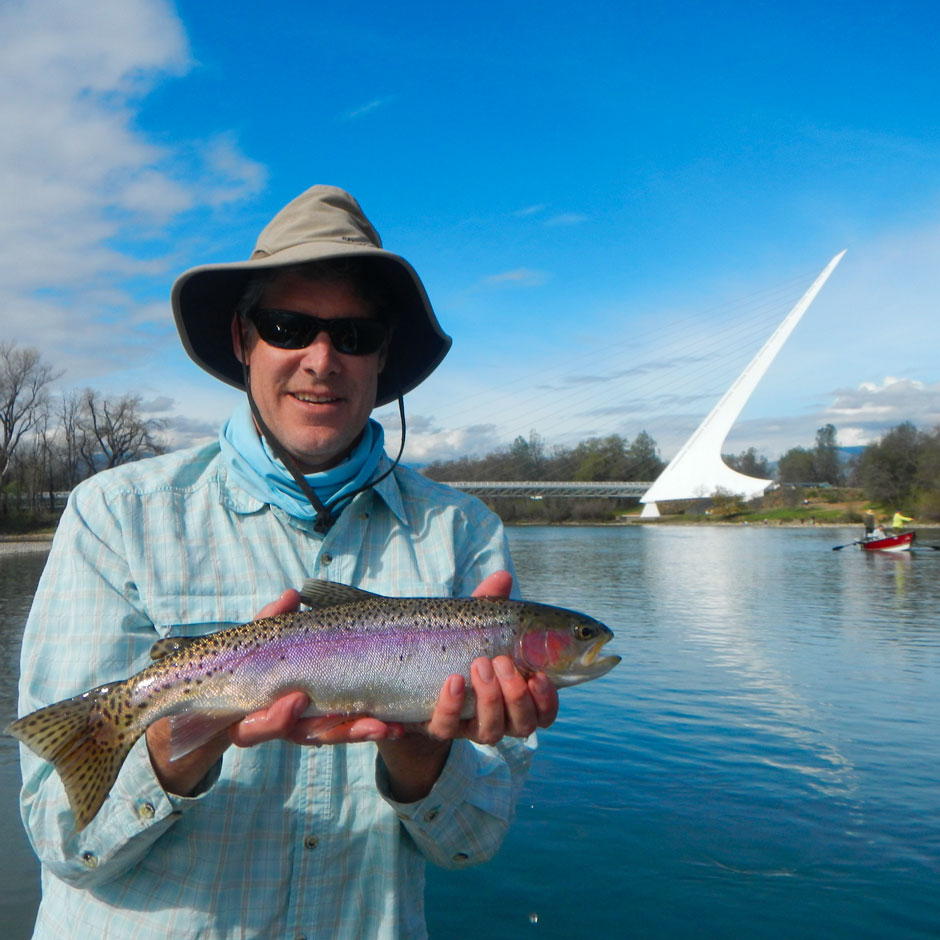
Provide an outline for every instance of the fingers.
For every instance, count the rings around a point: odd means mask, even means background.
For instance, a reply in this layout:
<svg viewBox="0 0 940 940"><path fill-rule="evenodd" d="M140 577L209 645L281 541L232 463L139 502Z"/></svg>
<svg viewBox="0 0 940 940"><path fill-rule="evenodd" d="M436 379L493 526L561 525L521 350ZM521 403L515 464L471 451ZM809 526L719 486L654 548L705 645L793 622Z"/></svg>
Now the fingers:
<svg viewBox="0 0 940 940"><path fill-rule="evenodd" d="M486 658L479 658L471 665L471 680L476 699L476 715L473 721L475 728L472 739L483 744L495 744L504 736L506 724L506 710L504 706L502 689L494 668L493 662Z"/></svg>
<svg viewBox="0 0 940 940"><path fill-rule="evenodd" d="M230 740L239 747L250 747L273 739L284 739L300 745L315 745L349 743L358 743L366 741L396 740L404 736L404 727L398 723L386 723L372 717L335 715L301 718L310 701L304 693L296 692L281 697L266 709L260 710L248 716L229 730Z"/></svg>
<svg viewBox="0 0 940 940"><path fill-rule="evenodd" d="M257 615L256 619L275 616L280 614L297 611L300 605L300 593L293 589L289 589L283 592L277 600L265 605Z"/></svg>
<svg viewBox="0 0 940 940"><path fill-rule="evenodd" d="M492 661L484 657L475 660L471 668L471 680L476 700L476 716L465 724L465 735L478 743L495 744L505 736L526 737L538 727L539 713L526 681L508 656L498 656Z"/></svg>
<svg viewBox="0 0 940 940"><path fill-rule="evenodd" d="M465 680L459 675L450 676L440 694L433 716L427 726L427 733L436 739L467 738L481 744L495 744L505 736L526 737L540 727L547 728L557 717L559 704L557 690L543 674L538 674L527 681L508 656L498 656L493 661L481 656L471 665L471 681L476 703L474 716L463 721L460 717L465 697Z"/></svg>
<svg viewBox="0 0 940 940"><path fill-rule="evenodd" d="M512 587L512 577L510 573L506 571L497 571L486 577L472 593L472 597L509 597Z"/></svg>
<svg viewBox="0 0 940 940"><path fill-rule="evenodd" d="M554 722L557 717L559 709L559 701L558 692L544 674L540 673L530 679L527 684L536 710L538 727L547 728Z"/></svg>
<svg viewBox="0 0 940 940"><path fill-rule="evenodd" d="M289 738L292 731L300 716L307 707L309 700L303 692L294 692L281 697L265 709L252 713L228 730L233 744L242 747L250 747L266 741L281 738Z"/></svg>
<svg viewBox="0 0 940 940"><path fill-rule="evenodd" d="M539 727L546 728L552 724L557 716L559 704L557 690L542 673L526 681L508 656L498 656L491 662L483 657L475 661L471 670L473 688L477 699L476 716L469 723L474 726L472 732L467 735L479 743L494 744L504 736L527 737Z"/></svg>
<svg viewBox="0 0 940 940"><path fill-rule="evenodd" d="M454 674L450 676L446 681L439 696L437 704L427 727L427 732L431 737L441 740L448 740L462 735L460 733L462 724L460 715L466 695L466 683L463 676Z"/></svg>
<svg viewBox="0 0 940 940"><path fill-rule="evenodd" d="M351 743L373 742L400 739L404 734L404 727L399 723L386 723L368 716L351 717L337 716L328 716L320 718L304 719L297 723L290 737L294 743L318 746Z"/></svg>
<svg viewBox="0 0 940 940"><path fill-rule="evenodd" d="M505 733L515 737L526 737L535 731L539 724L539 707L526 680L518 671L510 658L506 656L498 656L493 661L494 670L500 684L506 716Z"/></svg>

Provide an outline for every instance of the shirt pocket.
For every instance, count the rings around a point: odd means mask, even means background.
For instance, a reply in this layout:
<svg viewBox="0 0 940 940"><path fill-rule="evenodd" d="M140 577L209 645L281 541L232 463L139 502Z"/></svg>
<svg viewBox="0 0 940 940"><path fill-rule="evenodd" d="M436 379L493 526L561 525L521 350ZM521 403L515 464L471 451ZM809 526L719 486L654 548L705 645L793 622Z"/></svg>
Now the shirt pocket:
<svg viewBox="0 0 940 940"><path fill-rule="evenodd" d="M254 596L225 597L215 594L178 593L174 594L159 594L149 599L148 610L156 632L160 637L177 636L200 636L252 620L252 615L240 615L240 611L253 609Z"/></svg>

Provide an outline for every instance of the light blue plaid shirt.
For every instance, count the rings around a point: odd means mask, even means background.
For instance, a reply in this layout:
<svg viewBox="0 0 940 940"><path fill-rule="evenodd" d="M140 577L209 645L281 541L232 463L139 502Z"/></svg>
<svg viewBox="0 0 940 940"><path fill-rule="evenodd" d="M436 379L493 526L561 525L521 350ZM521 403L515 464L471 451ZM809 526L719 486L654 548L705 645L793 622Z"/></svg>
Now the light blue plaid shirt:
<svg viewBox="0 0 940 940"><path fill-rule="evenodd" d="M382 938L426 936L423 907L425 860L457 868L485 861L499 848L535 746L534 739L484 747L458 741L433 792L415 804L398 804L388 796L383 766L372 743L308 749L277 741L246 750L231 747L198 796L187 799L166 795L153 775L144 738L137 742L98 816L78 835L61 783L50 765L23 748L22 818L42 866L43 897L33 937L143 940L177 938ZM160 636L199 634L251 619L266 604L309 575L398 596L465 596L492 571L511 567L501 523L482 504L403 468L353 501L327 536L231 485L215 444L103 472L75 489L61 523L30 614L23 642L20 714L130 675L148 664L150 647Z"/></svg>

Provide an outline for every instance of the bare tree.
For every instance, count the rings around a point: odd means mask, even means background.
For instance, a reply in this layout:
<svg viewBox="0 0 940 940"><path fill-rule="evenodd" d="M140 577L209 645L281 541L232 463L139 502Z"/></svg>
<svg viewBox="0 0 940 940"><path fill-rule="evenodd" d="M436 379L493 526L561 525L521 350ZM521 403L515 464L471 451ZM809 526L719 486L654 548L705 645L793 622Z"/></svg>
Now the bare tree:
<svg viewBox="0 0 940 940"><path fill-rule="evenodd" d="M159 435L165 423L158 419L143 419L140 409L141 400L139 396L124 395L116 399L106 399L91 389L86 389L81 396L81 433L76 436L80 452L89 474L148 456L164 452L165 446Z"/></svg>
<svg viewBox="0 0 940 940"><path fill-rule="evenodd" d="M82 446L85 435L83 424L84 398L83 393L72 391L61 395L57 407L57 414L59 421L59 435L56 448L56 463L61 479L62 490L71 490L82 478Z"/></svg>
<svg viewBox="0 0 940 940"><path fill-rule="evenodd" d="M2 434L0 441L0 485L4 481L10 469L18 445L43 417L47 402L47 386L62 374L55 372L51 366L43 362L37 349L29 347L23 348L11 342L0 342L0 427Z"/></svg>

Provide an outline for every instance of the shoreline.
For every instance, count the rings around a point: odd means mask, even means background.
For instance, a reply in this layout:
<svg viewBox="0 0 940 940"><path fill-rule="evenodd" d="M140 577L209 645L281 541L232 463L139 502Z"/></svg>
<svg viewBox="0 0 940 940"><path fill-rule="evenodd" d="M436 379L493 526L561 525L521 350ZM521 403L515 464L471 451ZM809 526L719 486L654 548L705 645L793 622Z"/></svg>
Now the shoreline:
<svg viewBox="0 0 940 940"><path fill-rule="evenodd" d="M677 518L641 519L637 516L613 521L602 522L598 521L564 522L523 522L504 523L506 528L545 527L595 527L602 528L626 526L660 526L694 528L776 528L804 530L809 529L851 529L860 528L858 523L781 521L771 520L765 522L749 521L694 521ZM33 552L48 551L52 546L53 533L35 534L0 534L0 556ZM919 533L923 531L933 538L940 534L940 524L935 523L907 527Z"/></svg>
<svg viewBox="0 0 940 940"><path fill-rule="evenodd" d="M53 537L52 533L45 532L41 533L7 534L0 534L0 555L18 554L39 551L48 551L51 547Z"/></svg>

